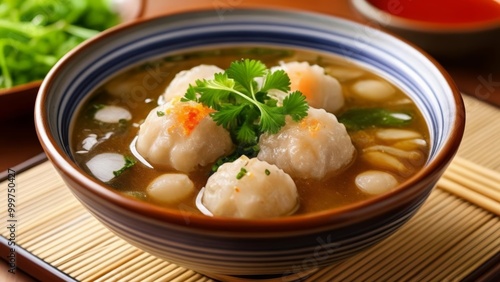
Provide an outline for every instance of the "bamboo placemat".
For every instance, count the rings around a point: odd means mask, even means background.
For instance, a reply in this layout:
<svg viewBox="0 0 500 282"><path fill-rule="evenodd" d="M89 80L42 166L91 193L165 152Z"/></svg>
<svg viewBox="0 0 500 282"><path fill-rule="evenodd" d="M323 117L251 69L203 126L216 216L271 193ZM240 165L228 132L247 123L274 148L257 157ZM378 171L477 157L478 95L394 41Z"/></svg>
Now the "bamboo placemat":
<svg viewBox="0 0 500 282"><path fill-rule="evenodd" d="M468 113L466 136L458 155L416 216L389 238L369 250L336 265L315 271L307 281L457 281L466 277L481 265L500 251L500 147L498 140L500 136L500 111L492 106L465 97ZM206 276L159 259L141 251L115 236L89 214L73 196L48 161L17 175L17 242L19 246L67 275L68 279L83 281L214 281ZM2 193L0 200L6 211L6 193ZM7 238L9 231L3 228L0 235ZM7 222L7 214L3 211L0 220ZM8 187L5 181L0 187Z"/></svg>

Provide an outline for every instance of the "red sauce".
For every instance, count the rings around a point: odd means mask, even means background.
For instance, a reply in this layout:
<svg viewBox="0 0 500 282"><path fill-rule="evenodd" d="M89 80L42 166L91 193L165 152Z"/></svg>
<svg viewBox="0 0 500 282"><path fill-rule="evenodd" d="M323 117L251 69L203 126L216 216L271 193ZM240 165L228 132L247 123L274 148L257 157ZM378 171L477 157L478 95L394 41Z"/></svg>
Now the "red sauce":
<svg viewBox="0 0 500 282"><path fill-rule="evenodd" d="M468 23L496 20L500 21L500 0L368 0L373 6L397 16L406 18L416 20L440 23Z"/></svg>

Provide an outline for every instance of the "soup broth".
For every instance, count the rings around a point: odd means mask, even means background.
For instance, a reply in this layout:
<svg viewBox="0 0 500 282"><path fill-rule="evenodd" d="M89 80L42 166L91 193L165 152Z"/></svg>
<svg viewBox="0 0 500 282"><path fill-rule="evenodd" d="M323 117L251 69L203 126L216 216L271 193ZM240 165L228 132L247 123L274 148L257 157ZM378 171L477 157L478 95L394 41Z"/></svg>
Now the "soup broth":
<svg viewBox="0 0 500 282"><path fill-rule="evenodd" d="M130 145L138 133L139 127L149 113L162 102L159 98L177 73L202 64L215 65L223 69L228 68L231 62L244 58L258 59L270 67L275 66L282 62L300 61L322 66L327 74L337 79L340 83L345 103L335 114L342 123L344 115L348 119L353 110L370 108L379 111L391 111L393 116L403 115L403 119L411 116L411 121L402 125L377 127L372 125L360 128L348 126L348 132L356 151L354 161L339 173L322 180L294 179L299 196L299 207L295 214L309 213L343 206L375 196L360 189L356 184L356 177L364 172L373 170L388 172L400 183L404 181L418 171L425 163L428 153L429 136L426 124L415 104L398 88L383 78L363 68L340 58L325 56L302 50L288 50L259 47L222 49L215 51L202 51L176 55L141 65L125 71L102 85L83 106L73 123L72 146L75 160L82 168L91 173L87 164L94 156L104 153L115 153L135 159ZM195 192L189 197L174 204L159 203L147 195L146 188L156 177L169 171L162 169L149 167L140 160L105 183L110 189L144 201L170 208L199 213L195 201L199 190L204 187L211 173L211 164L187 174L195 185ZM131 114L131 118L112 123L96 120L95 113L104 106L114 105L128 110ZM388 97L371 99L359 94L365 88L372 89L389 85L392 91ZM385 134L403 134L401 138L384 138ZM374 80L383 83L371 85Z"/></svg>

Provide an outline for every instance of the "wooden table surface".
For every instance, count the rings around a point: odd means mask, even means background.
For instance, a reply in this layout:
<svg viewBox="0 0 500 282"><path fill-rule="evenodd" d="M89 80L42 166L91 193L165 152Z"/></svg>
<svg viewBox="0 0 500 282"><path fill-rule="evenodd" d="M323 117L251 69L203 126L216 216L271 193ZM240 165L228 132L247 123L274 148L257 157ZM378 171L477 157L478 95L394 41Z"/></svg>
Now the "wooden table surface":
<svg viewBox="0 0 500 282"><path fill-rule="evenodd" d="M245 0L181 1L145 0L145 6L142 17L149 17L195 9L211 9L218 14L230 13L235 9L253 7L266 7L271 8L304 10L343 17L366 24L375 28L384 29L375 23L368 21L355 11L348 0L312 1L257 0ZM464 58L459 58L455 60L438 60L452 76L463 93L500 106L500 48L496 48L496 51L488 54L478 54ZM37 138L33 122L33 114L29 112L12 119L0 120L0 172L4 171L43 152L42 148ZM32 281L20 275L16 275L17 281ZM0 268L1 273L5 269Z"/></svg>

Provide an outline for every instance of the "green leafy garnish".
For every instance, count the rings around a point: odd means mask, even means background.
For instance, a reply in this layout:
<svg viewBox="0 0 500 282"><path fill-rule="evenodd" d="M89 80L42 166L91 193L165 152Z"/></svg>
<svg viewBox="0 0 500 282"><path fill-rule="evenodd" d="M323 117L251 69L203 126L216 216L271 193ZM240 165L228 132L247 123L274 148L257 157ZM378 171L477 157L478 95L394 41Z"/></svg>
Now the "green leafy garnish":
<svg viewBox="0 0 500 282"><path fill-rule="evenodd" d="M353 109L349 110L342 114L338 118L339 122L343 123L348 130L359 130L364 129L370 127L398 127L405 126L409 124L413 121L413 116L409 113L394 111L389 110L380 108L361 108L357 109Z"/></svg>
<svg viewBox="0 0 500 282"><path fill-rule="evenodd" d="M268 177L269 176L271 172L267 169L265 169L265 173Z"/></svg>
<svg viewBox="0 0 500 282"><path fill-rule="evenodd" d="M130 168L136 164L136 160L131 157L127 156L124 156L125 163L123 167L120 169L116 171L113 171L113 173L115 177L119 176L126 170Z"/></svg>
<svg viewBox="0 0 500 282"><path fill-rule="evenodd" d="M165 112L161 111L157 111L156 113L158 117L160 117L165 116Z"/></svg>
<svg viewBox="0 0 500 282"><path fill-rule="evenodd" d="M119 23L119 15L111 10L109 0L34 0L14 1L0 1L0 89L13 87L20 84L43 79L51 67L65 54L75 46L103 30Z"/></svg>
<svg viewBox="0 0 500 282"><path fill-rule="evenodd" d="M190 87L182 100L194 100L216 110L211 115L214 121L228 130L236 144L246 147L257 144L258 138L262 133L276 134L281 127L285 125L285 118L288 114L293 120L298 121L307 115L308 105L304 96L298 91L288 94L279 107L278 101L268 95L269 91L274 89L288 93L290 89L290 79L282 69L271 73L261 61L248 59L234 61L225 72L216 74L212 80L197 80L195 85Z"/></svg>

